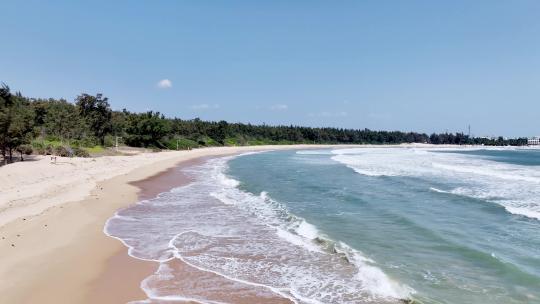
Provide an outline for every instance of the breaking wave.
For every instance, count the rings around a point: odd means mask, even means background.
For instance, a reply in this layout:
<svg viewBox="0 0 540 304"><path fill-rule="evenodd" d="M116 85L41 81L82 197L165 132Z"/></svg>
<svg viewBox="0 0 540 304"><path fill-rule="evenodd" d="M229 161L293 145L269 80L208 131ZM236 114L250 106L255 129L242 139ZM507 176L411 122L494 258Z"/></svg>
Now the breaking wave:
<svg viewBox="0 0 540 304"><path fill-rule="evenodd" d="M228 157L214 159L188 170L194 179L192 183L161 194L154 199L143 201L120 211L106 223L104 232L122 241L129 249L129 254L136 258L160 262L157 272L144 280L141 285L151 301L188 300L206 303L239 303L251 296L255 299L279 297L297 303L395 303L410 297L414 290L391 279L378 267L374 261L363 256L361 252L343 243L333 241L304 219L291 214L282 203L272 199L265 191L257 195L241 190L240 182L226 175Z"/></svg>
<svg viewBox="0 0 540 304"><path fill-rule="evenodd" d="M526 166L501 162L466 154L456 153L441 153L441 150L436 151L428 149L412 148L390 148L368 149L358 148L356 149L348 149L334 150L332 159L345 165L362 175L376 177L407 177L420 178L429 181L436 181L452 187L446 191L435 187L430 187L430 191L464 196L496 203L504 207L510 213L540 220L540 166ZM456 149L444 149L452 152L459 151ZM498 148L499 151L506 148Z"/></svg>

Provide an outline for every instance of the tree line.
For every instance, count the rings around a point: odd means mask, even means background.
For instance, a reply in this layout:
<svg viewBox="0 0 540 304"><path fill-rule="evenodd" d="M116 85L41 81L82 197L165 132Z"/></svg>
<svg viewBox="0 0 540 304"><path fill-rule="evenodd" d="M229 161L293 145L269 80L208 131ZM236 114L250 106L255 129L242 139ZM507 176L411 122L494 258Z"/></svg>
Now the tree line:
<svg viewBox="0 0 540 304"><path fill-rule="evenodd" d="M70 102L64 99L25 98L20 92L12 93L8 85L2 84L0 88L0 151L5 162L12 161L15 153L22 159L24 154L30 153L88 156L86 148L98 146L105 147L114 145L118 139L127 146L163 149L185 149L206 146L278 144L304 143L309 144L386 144L419 143L446 144L525 145L528 141L524 138L512 139L496 138L472 138L462 133L445 133L428 135L424 133L393 131L377 131L366 129L322 128L306 127L290 125L256 125L240 123L229 123L225 121L204 121L197 118L189 120L166 117L158 112L150 111L141 113L131 112L125 109L118 111L112 110L107 98L101 94L91 95L83 93Z"/></svg>

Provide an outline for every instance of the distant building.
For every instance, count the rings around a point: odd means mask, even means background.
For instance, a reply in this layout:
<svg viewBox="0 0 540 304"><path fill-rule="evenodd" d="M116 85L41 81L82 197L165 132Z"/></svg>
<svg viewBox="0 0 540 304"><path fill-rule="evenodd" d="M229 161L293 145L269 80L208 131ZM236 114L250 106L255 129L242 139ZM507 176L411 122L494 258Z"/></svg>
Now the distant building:
<svg viewBox="0 0 540 304"><path fill-rule="evenodd" d="M540 137L531 137L533 138L529 138L527 144L530 145L540 145Z"/></svg>

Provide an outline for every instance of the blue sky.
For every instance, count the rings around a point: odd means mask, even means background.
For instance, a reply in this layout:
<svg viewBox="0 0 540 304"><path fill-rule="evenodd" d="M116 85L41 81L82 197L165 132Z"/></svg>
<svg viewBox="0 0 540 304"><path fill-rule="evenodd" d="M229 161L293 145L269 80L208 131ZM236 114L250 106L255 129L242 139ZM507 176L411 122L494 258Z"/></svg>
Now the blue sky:
<svg viewBox="0 0 540 304"><path fill-rule="evenodd" d="M540 1L426 1L196 1L3 1L0 22L0 80L31 97L61 97L71 100L82 92L94 94L100 92L109 97L113 108L140 111L154 109L171 116L273 124L289 124L429 132L464 131L470 123L474 135L530 136L540 134Z"/></svg>

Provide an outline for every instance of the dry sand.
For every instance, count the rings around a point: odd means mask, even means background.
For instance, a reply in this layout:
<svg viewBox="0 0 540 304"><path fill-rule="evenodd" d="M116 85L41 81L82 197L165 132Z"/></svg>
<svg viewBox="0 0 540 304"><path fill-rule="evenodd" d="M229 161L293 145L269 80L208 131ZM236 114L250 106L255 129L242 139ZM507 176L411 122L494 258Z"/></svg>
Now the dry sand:
<svg viewBox="0 0 540 304"><path fill-rule="evenodd" d="M173 186L163 181L171 179L164 173L156 175L183 162L208 157L262 150L317 148L330 147L319 145L297 145L289 146L225 147L200 149L189 151L151 153L128 156L110 156L91 159L69 158L58 158L56 164L52 164L49 157L42 157L35 161L16 163L0 168L0 303L123 303L147 298L139 287L140 281L155 270L156 264L128 258L126 248L117 240L106 236L103 232L104 223L117 210L137 201L140 187L144 190L140 194L148 198ZM178 183L188 181L177 176ZM142 183L134 182L147 179Z"/></svg>

